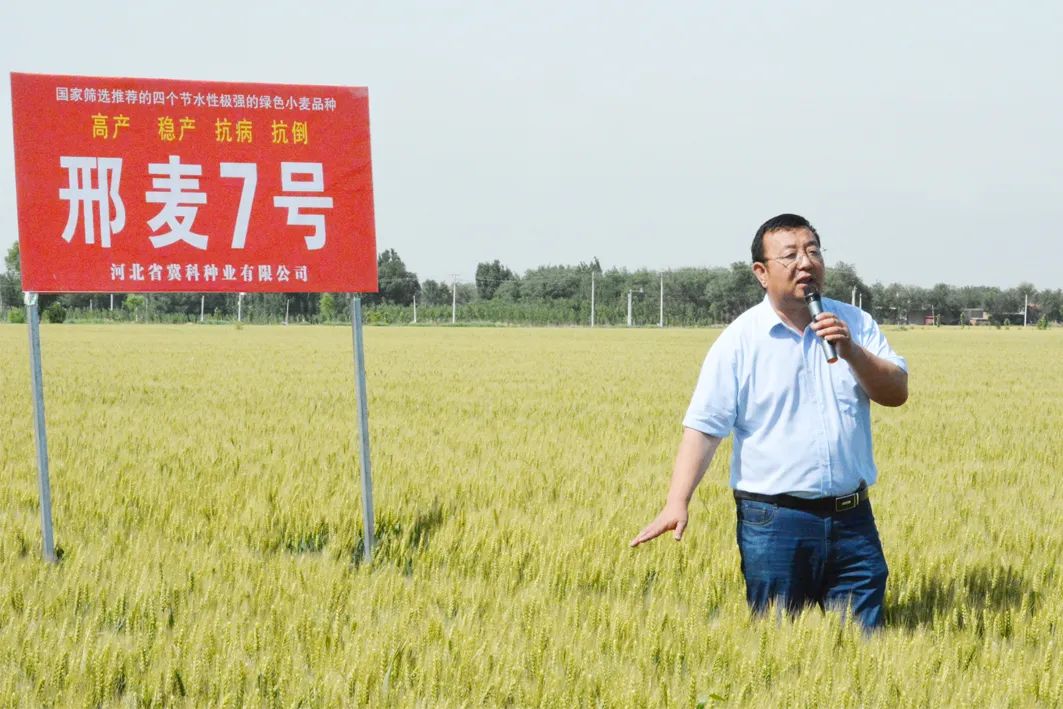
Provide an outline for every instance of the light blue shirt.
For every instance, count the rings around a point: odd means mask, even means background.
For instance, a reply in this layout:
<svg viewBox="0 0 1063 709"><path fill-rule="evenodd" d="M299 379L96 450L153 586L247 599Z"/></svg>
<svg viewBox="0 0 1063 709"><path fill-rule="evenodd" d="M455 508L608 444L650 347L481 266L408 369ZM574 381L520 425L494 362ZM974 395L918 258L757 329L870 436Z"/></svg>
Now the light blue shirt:
<svg viewBox="0 0 1063 709"><path fill-rule="evenodd" d="M805 497L839 496L855 491L863 481L870 486L876 482L877 470L873 459L869 399L844 359L828 364L820 341L809 326L801 334L783 323L766 296L762 302L743 313L722 332L707 354L683 426L722 438L734 432L730 484L735 489L764 494L790 494ZM847 323L853 341L875 355L898 365L907 372L907 362L893 351L873 319L861 309L823 297L823 307Z"/></svg>

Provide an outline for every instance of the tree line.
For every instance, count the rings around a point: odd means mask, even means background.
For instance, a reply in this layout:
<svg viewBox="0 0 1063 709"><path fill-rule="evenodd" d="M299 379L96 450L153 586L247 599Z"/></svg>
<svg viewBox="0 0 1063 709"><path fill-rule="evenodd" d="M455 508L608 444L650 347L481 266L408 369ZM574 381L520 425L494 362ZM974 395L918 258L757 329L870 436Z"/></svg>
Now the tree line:
<svg viewBox="0 0 1063 709"><path fill-rule="evenodd" d="M727 266L674 269L662 272L649 270L603 269L597 258L574 265L548 265L530 269L521 276L497 260L477 264L473 282L421 281L392 248L378 255L378 293L363 295L365 318L370 323L402 323L417 322L477 322L556 325L589 325L593 293L595 324L626 325L629 301L633 325L657 325L661 317L662 285L664 325L675 326L725 324L764 297L748 263L738 261ZM1039 290L1027 282L1008 289L986 286L956 286L940 283L928 288L898 283L865 283L851 264L842 262L828 265L824 295L848 302L856 302L881 323L956 324L974 320L996 324L1022 324L1024 313L1029 322L1045 324L1063 321L1063 290ZM40 295L40 306L45 319L55 322L69 318L169 322L241 320L256 323L342 321L350 318L350 300L347 293L255 293L241 296L235 293L169 294L82 294ZM8 319L18 321L23 315L18 243L5 256L5 271L0 277L0 304Z"/></svg>

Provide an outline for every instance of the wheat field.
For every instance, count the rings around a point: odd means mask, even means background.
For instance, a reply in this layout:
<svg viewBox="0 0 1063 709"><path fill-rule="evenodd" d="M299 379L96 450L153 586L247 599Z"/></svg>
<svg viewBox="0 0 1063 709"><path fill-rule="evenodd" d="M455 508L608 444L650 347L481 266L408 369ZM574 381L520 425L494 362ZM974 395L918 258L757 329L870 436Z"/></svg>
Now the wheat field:
<svg viewBox="0 0 1063 709"><path fill-rule="evenodd" d="M890 569L886 630L869 638L834 615L811 610L792 620L749 618L739 566L725 443L695 497L683 543L664 538L634 551L625 544L657 511L665 495L683 414L702 359L718 330L449 328L366 328L366 351L378 548L372 563L361 563L361 517L351 335L344 327L43 325L41 329L58 566L40 561L40 529L25 326L0 325L0 705L9 706L951 706L1063 706L1063 524L1063 406L1063 331L922 328L886 334L911 367L909 403L900 409L872 408L880 481L871 494Z"/></svg>

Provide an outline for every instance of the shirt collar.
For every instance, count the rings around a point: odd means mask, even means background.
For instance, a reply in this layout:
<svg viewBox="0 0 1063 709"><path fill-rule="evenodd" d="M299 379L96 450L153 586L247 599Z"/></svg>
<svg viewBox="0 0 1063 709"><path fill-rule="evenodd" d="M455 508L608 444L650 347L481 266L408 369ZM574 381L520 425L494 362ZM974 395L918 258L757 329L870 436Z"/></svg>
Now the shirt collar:
<svg viewBox="0 0 1063 709"><path fill-rule="evenodd" d="M795 333L787 324L782 321L779 315L771 303L769 296L765 294L763 301L756 307L760 308L760 320L765 331L769 333L774 332L776 328L781 328L790 333Z"/></svg>
<svg viewBox="0 0 1063 709"><path fill-rule="evenodd" d="M771 303L769 296L765 294L763 299L758 307L760 310L760 320L764 329L770 332L778 325L785 326L778 314L775 310Z"/></svg>

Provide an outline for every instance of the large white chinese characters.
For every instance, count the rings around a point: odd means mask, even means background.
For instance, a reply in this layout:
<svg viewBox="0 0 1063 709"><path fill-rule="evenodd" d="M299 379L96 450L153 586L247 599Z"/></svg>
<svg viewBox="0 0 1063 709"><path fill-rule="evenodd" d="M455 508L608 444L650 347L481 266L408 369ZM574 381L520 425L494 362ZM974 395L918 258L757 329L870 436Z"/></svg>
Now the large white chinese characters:
<svg viewBox="0 0 1063 709"><path fill-rule="evenodd" d="M101 248L111 248L111 236L121 232L125 228L126 212L119 190L122 167L122 158L62 156L59 164L68 171L68 186L59 190L59 198L69 202L69 216L61 237L68 243L72 241L82 221L85 244L96 244L97 220ZM200 250L207 250L210 235L192 231L199 207L208 204L208 194L200 188L203 165L182 163L180 155L170 155L165 163L147 163L153 189L145 192L145 203L161 205L158 212L145 222L151 231L150 241L157 250L182 242ZM327 240L326 217L320 210L333 209L334 199L326 195L323 164L315 162L280 162L282 194L273 196L272 203L275 208L285 210L287 226L310 226L314 230L303 238L308 251L324 249ZM221 162L218 167L219 178L242 180L238 206L235 214L230 246L233 250L246 248L258 182L258 165L254 163ZM263 273L260 280L272 280L272 274Z"/></svg>
<svg viewBox="0 0 1063 709"><path fill-rule="evenodd" d="M84 213L84 233L86 245L95 243L95 218L93 208L95 204L99 215L100 242L102 247L109 248L111 244L110 235L121 232L125 225L125 209L119 193L122 163L122 158L60 156L60 166L68 170L68 187L59 189L59 198L69 202L69 213L62 237L68 244L73 239L81 214ZM96 187L92 187L94 175ZM112 206L114 213L111 217Z"/></svg>
<svg viewBox="0 0 1063 709"><path fill-rule="evenodd" d="M245 246L248 227L255 193L257 185L257 163L220 163L220 176L226 178L241 178L243 182L240 201L231 244L233 249L241 249Z"/></svg>
<svg viewBox="0 0 1063 709"><path fill-rule="evenodd" d="M207 195L199 190L199 177L202 173L202 166L182 164L179 156L171 155L167 163L149 163L149 174L155 176L152 182L155 191L145 193L145 201L150 204L163 204L162 210L146 223L155 233L165 224L170 230L149 238L156 249L183 241L198 249L206 250L208 237L191 231L199 206L207 203Z"/></svg>
<svg viewBox="0 0 1063 709"><path fill-rule="evenodd" d="M305 214L300 211L304 208L311 209L333 208L333 199L329 197L301 195L297 196L276 196L273 200L274 206L288 209L287 222L289 226L302 225L315 227L313 234L304 238L308 250L318 250L325 246L326 239L325 216L320 214ZM301 162L283 162L281 166L282 174L282 188L283 192L308 193L322 193L324 189L323 169L321 163ZM309 179L297 180L295 175L308 175Z"/></svg>

